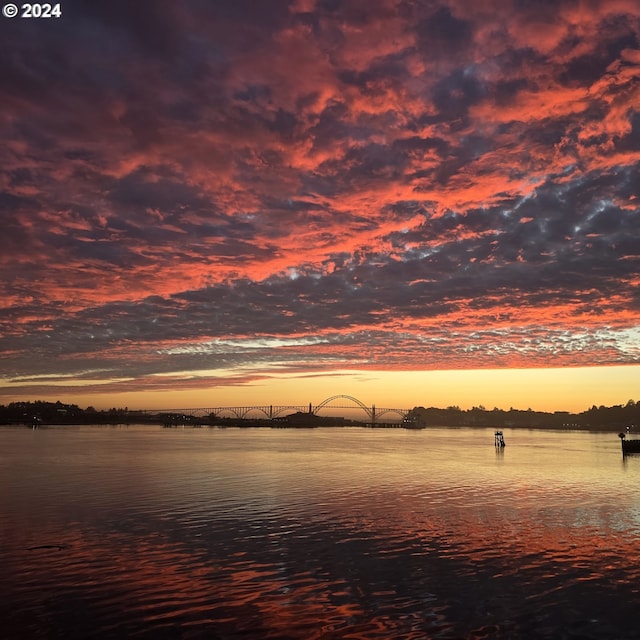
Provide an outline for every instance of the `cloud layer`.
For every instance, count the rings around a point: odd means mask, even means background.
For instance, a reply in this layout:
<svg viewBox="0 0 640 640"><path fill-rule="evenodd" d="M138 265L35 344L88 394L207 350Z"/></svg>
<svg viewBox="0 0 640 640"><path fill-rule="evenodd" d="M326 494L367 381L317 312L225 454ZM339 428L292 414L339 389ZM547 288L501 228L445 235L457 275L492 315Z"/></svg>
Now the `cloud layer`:
<svg viewBox="0 0 640 640"><path fill-rule="evenodd" d="M83 385L86 390L151 389L236 383L287 371L301 375L337 369L453 369L627 364L640 362L640 12L636 0L502 1L323 0L183 2L67 2L60 20L3 20L0 26L0 124L2 129L0 195L0 354L5 381L13 393Z"/></svg>

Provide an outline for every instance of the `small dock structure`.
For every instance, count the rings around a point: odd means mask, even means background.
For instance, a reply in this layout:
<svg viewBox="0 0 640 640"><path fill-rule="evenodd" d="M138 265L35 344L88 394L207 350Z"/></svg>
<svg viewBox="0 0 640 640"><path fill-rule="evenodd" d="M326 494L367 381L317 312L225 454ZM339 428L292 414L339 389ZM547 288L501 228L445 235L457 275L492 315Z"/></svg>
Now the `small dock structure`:
<svg viewBox="0 0 640 640"><path fill-rule="evenodd" d="M621 441L622 450L623 456L631 454L640 454L640 438L626 439L626 435L631 432L628 426L626 432L622 432L618 434Z"/></svg>

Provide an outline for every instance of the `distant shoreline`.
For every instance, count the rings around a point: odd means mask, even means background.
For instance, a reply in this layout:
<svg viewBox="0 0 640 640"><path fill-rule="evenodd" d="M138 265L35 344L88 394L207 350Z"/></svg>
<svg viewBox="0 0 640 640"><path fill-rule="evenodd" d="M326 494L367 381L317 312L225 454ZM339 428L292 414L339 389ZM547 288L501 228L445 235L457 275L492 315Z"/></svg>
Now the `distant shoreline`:
<svg viewBox="0 0 640 640"><path fill-rule="evenodd" d="M617 432L637 428L640 423L640 402L630 400L624 405L594 407L578 414L561 411L551 413L516 409L503 410L496 408L489 410L481 406L465 410L455 406L444 408L426 407L415 407L407 412L402 421L387 422L382 419L355 420L344 417L318 415L309 410L273 417L254 418L222 416L212 412L205 415L195 415L178 410L173 412L131 410L127 408L98 411L92 408L82 409L76 405L38 401L13 403L7 406L0 406L0 425L25 425L30 426L61 425L108 425L149 424L167 426L192 426L297 428L356 426L374 428L395 428L422 429L432 427L479 427L501 429L551 429L569 431L586 431Z"/></svg>
<svg viewBox="0 0 640 640"><path fill-rule="evenodd" d="M153 421L92 422L51 422L32 424L21 422L0 422L0 427L9 427L27 429L43 429L59 427L63 428L84 427L104 427L111 428L137 426L152 426L170 429L279 429L288 430L303 430L323 428L337 429L346 428L356 428L376 430L383 430L428 431L432 429L485 429L508 429L517 431L534 430L560 431L571 432L579 431L597 433L617 433L621 430L619 426L587 426L569 425L565 426L549 425L541 425L529 426L523 425L506 427L501 425L456 425L434 424L422 427L414 427L405 425L401 423L375 425L353 422L346 424L330 423L314 425L292 424L287 425L270 423L264 420L238 420L230 419L230 422L202 423L195 422L169 425L157 420Z"/></svg>

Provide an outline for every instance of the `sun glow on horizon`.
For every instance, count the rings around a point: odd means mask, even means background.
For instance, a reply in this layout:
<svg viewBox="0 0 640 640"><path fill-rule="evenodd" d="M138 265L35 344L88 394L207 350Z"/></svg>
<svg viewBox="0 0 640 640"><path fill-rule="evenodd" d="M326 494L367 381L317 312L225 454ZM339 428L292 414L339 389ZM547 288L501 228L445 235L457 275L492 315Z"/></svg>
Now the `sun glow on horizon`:
<svg viewBox="0 0 640 640"><path fill-rule="evenodd" d="M368 406L408 409L418 406L445 408L452 405L467 409L477 406L507 410L511 408L523 410L581 412L595 405L613 406L626 403L629 399L640 400L640 365L623 366L564 368L407 371L346 370L309 372L305 374L272 373L263 379L237 384L227 379L224 386L205 386L193 389L131 390L120 389L105 393L96 388L83 392L82 386L52 387L45 397L37 393L11 393L11 385L5 385L0 400L4 403L23 400L59 400L66 403L105 409L116 406L134 409L156 409L264 405L316 405L334 395L352 395Z"/></svg>

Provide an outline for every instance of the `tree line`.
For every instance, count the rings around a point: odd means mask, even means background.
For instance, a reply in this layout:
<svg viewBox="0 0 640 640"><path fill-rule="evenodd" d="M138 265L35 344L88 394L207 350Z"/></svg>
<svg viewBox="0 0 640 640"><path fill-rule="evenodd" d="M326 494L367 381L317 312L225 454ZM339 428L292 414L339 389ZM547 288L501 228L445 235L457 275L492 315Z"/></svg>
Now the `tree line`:
<svg viewBox="0 0 640 640"><path fill-rule="evenodd" d="M455 405L444 409L432 407L428 408L416 407L409 412L405 421L410 426L421 428L431 426L468 426L542 428L599 430L621 430L627 427L637 427L640 423L640 401L629 400L626 404L607 407L594 405L589 409L579 413L571 413L567 411L543 412L530 409L520 410L512 408L505 410L496 408L489 410L481 405L464 411Z"/></svg>

